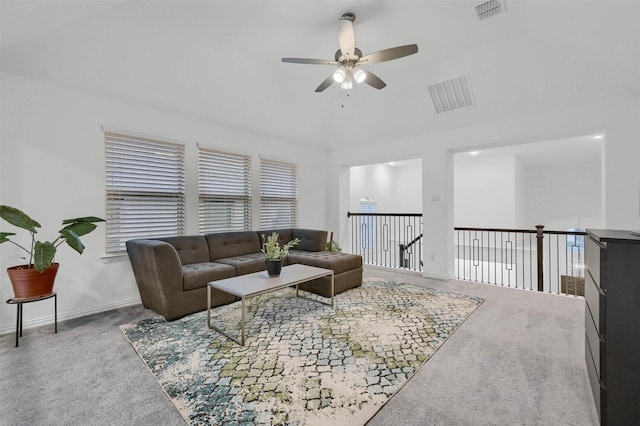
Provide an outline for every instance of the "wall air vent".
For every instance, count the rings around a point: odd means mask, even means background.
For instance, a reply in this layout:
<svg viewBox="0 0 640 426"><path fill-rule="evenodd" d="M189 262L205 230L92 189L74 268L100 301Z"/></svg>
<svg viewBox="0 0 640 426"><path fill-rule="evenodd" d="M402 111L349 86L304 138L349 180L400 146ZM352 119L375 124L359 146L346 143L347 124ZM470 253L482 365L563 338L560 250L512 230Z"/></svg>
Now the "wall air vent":
<svg viewBox="0 0 640 426"><path fill-rule="evenodd" d="M499 0L487 0L489 1L484 1L476 5L475 9L479 19L482 20L493 16L504 11L505 9L505 5L503 1Z"/></svg>
<svg viewBox="0 0 640 426"><path fill-rule="evenodd" d="M467 76L461 76L452 79L430 85L428 89L436 111L437 113L441 113L474 105L470 84Z"/></svg>

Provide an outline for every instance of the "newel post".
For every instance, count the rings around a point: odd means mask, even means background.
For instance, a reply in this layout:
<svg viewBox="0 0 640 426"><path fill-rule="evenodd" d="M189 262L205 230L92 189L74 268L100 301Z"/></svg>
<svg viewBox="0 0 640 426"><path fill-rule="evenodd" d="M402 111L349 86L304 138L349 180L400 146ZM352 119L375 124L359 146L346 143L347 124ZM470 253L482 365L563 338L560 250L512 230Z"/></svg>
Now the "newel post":
<svg viewBox="0 0 640 426"><path fill-rule="evenodd" d="M543 231L544 225L536 225L537 232L536 236L537 246L536 253L537 251L537 275L538 291L542 292L544 291L543 270L543 237L544 239Z"/></svg>

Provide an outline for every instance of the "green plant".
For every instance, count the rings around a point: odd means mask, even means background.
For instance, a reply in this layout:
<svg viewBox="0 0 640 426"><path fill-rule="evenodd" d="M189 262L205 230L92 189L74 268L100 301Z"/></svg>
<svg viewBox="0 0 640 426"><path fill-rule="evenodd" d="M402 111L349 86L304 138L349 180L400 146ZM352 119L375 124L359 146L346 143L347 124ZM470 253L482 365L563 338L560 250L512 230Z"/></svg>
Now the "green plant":
<svg viewBox="0 0 640 426"><path fill-rule="evenodd" d="M266 254L267 260L282 260L288 256L289 249L291 248L300 242L299 237L292 240L283 245L280 244L278 240L279 235L277 232L273 232L268 238L263 233L262 237L263 241L263 246L261 251Z"/></svg>
<svg viewBox="0 0 640 426"><path fill-rule="evenodd" d="M0 243L10 242L23 250L29 254L29 267L34 266L37 271L42 272L48 268L53 262L58 247L65 242L73 249L82 255L85 247L79 237L87 234L93 231L98 226L94 222L103 222L106 220L96 217L85 217L63 220L62 222L63 228L59 230L59 235L53 242L45 241L37 241L35 237L37 230L41 225L19 209L1 204L0 209L0 217L9 223L15 226L28 231L31 235L31 247L28 249L21 245L7 238L17 234L8 232L0 232Z"/></svg>
<svg viewBox="0 0 640 426"><path fill-rule="evenodd" d="M326 251L335 252L342 252L342 250L341 248L336 241L328 241L326 244Z"/></svg>

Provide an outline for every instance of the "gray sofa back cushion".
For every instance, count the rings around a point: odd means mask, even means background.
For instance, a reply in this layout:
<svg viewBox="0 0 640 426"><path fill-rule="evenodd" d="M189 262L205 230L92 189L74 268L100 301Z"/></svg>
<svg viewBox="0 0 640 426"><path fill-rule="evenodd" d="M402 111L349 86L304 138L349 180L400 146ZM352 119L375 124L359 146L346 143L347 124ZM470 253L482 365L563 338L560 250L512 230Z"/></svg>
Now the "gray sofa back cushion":
<svg viewBox="0 0 640 426"><path fill-rule="evenodd" d="M176 250L182 265L186 265L198 263L209 262L209 249L206 241L203 236L180 236L178 237L174 237L158 238L157 240L166 242L172 245Z"/></svg>
<svg viewBox="0 0 640 426"><path fill-rule="evenodd" d="M298 250L310 251L314 252L326 250L327 231L314 230L294 228L291 235L292 239L299 238L300 242L292 248Z"/></svg>
<svg viewBox="0 0 640 426"><path fill-rule="evenodd" d="M260 252L261 247L258 235L255 231L235 231L231 232L209 234L205 235L209 248L210 261L214 261L218 259L240 256L248 254Z"/></svg>

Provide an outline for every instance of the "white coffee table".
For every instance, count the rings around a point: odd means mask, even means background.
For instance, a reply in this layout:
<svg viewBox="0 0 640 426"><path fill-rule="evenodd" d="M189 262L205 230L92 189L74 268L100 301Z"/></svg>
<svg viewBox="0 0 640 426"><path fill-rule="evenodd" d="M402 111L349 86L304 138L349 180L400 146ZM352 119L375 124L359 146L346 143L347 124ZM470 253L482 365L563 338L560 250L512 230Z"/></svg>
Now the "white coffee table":
<svg viewBox="0 0 640 426"><path fill-rule="evenodd" d="M266 271L233 277L208 283L207 297L208 301L207 326L235 342L243 346L245 342L246 308L245 299L261 295L295 285L296 289L296 296L317 302L332 306L334 305L334 275L333 270L298 264L283 267L280 277L269 277ZM241 336L239 340L215 326L211 324L211 306L212 296L210 291L214 288L241 298ZM298 285L325 276L331 276L331 303L300 295Z"/></svg>

